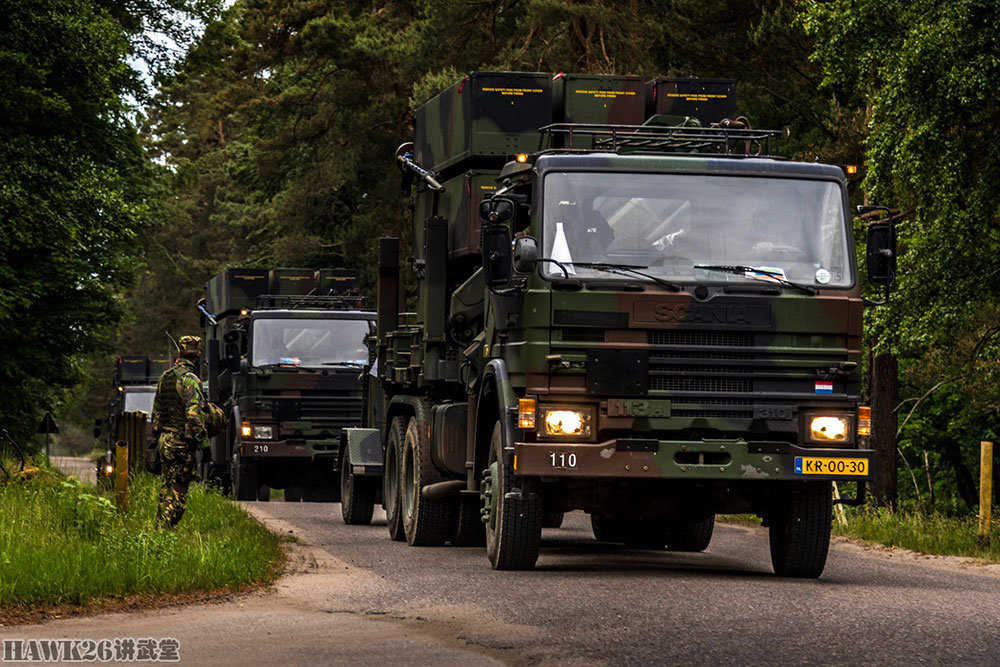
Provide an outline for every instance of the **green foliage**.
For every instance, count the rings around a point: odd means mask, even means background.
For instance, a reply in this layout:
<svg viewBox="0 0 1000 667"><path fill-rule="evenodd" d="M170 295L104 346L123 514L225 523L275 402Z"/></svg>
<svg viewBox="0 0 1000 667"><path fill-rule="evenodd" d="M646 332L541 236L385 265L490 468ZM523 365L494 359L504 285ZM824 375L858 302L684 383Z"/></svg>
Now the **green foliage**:
<svg viewBox="0 0 1000 667"><path fill-rule="evenodd" d="M280 540L231 502L197 484L192 486L187 513L176 532L156 528L154 521L160 479L143 474L131 481L129 510L124 514L118 511L110 498L73 479L65 479L47 469L28 481L11 481L0 485L0 606L48 604L82 604L98 598L114 598L143 593L174 593L243 587L276 577L281 556Z"/></svg>
<svg viewBox="0 0 1000 667"><path fill-rule="evenodd" d="M894 513L884 509L863 509L859 510L848 510L848 523L845 527L834 521L834 533L857 538L893 547L900 547L927 554L977 557L994 562L1000 562L1000 522L994 522L989 546L981 544L978 539L978 522L974 517L958 519L935 513L903 512Z"/></svg>

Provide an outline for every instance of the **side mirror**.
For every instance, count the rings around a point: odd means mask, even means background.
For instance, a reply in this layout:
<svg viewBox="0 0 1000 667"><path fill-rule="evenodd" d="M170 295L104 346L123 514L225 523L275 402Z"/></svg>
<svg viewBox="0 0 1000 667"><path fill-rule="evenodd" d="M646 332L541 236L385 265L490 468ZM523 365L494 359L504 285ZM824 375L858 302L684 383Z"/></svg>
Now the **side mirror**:
<svg viewBox="0 0 1000 667"><path fill-rule="evenodd" d="M511 233L509 228L503 224L487 224L483 228L482 254L485 285L492 290L503 289L509 287L512 281L512 264Z"/></svg>
<svg viewBox="0 0 1000 667"><path fill-rule="evenodd" d="M896 269L896 234L894 225L888 222L877 222L869 225L868 230L866 258L867 262L868 280L875 285L890 285L894 282Z"/></svg>
<svg viewBox="0 0 1000 667"><path fill-rule="evenodd" d="M513 201L506 198L500 197L485 200L480 204L479 213L481 221L488 224L505 223L512 221L515 216L515 205Z"/></svg>
<svg viewBox="0 0 1000 667"><path fill-rule="evenodd" d="M236 343L226 343L225 348L225 360L227 370L231 373L237 373L240 369L240 358L239 349Z"/></svg>
<svg viewBox="0 0 1000 667"><path fill-rule="evenodd" d="M535 272L537 267L538 250L537 241L532 237L525 236L517 238L514 242L513 255L513 264L515 272L522 274L531 274Z"/></svg>

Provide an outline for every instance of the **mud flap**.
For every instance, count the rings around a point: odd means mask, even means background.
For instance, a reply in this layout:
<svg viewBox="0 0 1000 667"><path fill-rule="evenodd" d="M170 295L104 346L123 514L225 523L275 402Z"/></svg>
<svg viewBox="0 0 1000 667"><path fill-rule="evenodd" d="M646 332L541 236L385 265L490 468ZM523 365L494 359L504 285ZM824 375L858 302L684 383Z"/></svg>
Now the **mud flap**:
<svg viewBox="0 0 1000 667"><path fill-rule="evenodd" d="M357 428L343 429L343 435L352 467L352 474L356 476L379 477L383 476L383 453L381 443L381 435L377 429Z"/></svg>

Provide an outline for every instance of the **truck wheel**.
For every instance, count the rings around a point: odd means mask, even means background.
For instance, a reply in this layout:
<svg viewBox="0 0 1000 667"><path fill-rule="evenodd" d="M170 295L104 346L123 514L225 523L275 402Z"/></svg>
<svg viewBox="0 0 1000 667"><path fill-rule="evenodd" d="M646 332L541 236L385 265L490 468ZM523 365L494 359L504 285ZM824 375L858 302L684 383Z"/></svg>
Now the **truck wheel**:
<svg viewBox="0 0 1000 667"><path fill-rule="evenodd" d="M530 498L528 494L514 493L513 472L503 461L501 426L498 421L494 427L489 450L489 468L483 473L482 494L487 522L486 527L487 554L494 570L522 570L534 568L539 554L542 524L542 501L540 497Z"/></svg>
<svg viewBox="0 0 1000 667"><path fill-rule="evenodd" d="M485 526L483 522L480 502L474 497L460 496L457 503L455 527L450 541L453 546L466 547L480 547L485 545L486 539Z"/></svg>
<svg viewBox="0 0 1000 667"><path fill-rule="evenodd" d="M302 490L299 486L290 486L285 487L284 494L284 498L286 502L302 502Z"/></svg>
<svg viewBox="0 0 1000 667"><path fill-rule="evenodd" d="M237 500L246 501L252 501L257 499L258 486L256 464L251 461L244 461L237 455L233 457L232 474L232 481L233 491Z"/></svg>
<svg viewBox="0 0 1000 667"><path fill-rule="evenodd" d="M705 519L695 522L682 522L671 524L666 543L669 550L685 552L698 552L703 551L709 546L714 530L715 518L714 514Z"/></svg>
<svg viewBox="0 0 1000 667"><path fill-rule="evenodd" d="M265 485L259 485L257 489L256 499L259 501L268 502L270 499L271 490L269 486Z"/></svg>
<svg viewBox="0 0 1000 667"><path fill-rule="evenodd" d="M406 541L406 536L403 527L400 494L400 476L399 471L401 450L405 439L406 427L406 422L403 417L397 416L392 419L387 440L386 455L383 479L383 497L389 533L392 540L397 541Z"/></svg>
<svg viewBox="0 0 1000 667"><path fill-rule="evenodd" d="M800 482L791 484L786 492L780 495L769 519L770 554L774 571L778 576L808 578L818 578L823 571L828 553L832 520L832 495L830 482Z"/></svg>
<svg viewBox="0 0 1000 667"><path fill-rule="evenodd" d="M591 523L593 532L596 540L600 542L613 543L624 543L626 540L626 527L623 521L595 513L591 513Z"/></svg>
<svg viewBox="0 0 1000 667"><path fill-rule="evenodd" d="M562 526L564 519L564 513L562 512L545 511L543 514L542 524L543 528L559 528Z"/></svg>
<svg viewBox="0 0 1000 667"><path fill-rule="evenodd" d="M441 546L451 537L454 520L454 502L452 498L432 500L424 498L421 491L425 485L442 481L442 477L434 467L431 457L426 425L412 417L405 432L400 466L399 485L402 522L407 542L412 546Z"/></svg>
<svg viewBox="0 0 1000 667"><path fill-rule="evenodd" d="M663 520L643 519L629 520L625 526L625 542L628 547L639 549L661 550L665 547L670 529L669 523Z"/></svg>
<svg viewBox="0 0 1000 667"><path fill-rule="evenodd" d="M358 477L353 474L349 451L346 447L342 453L340 469L341 475L341 506L343 519L346 525L370 525L373 515L376 489L372 479L363 477Z"/></svg>

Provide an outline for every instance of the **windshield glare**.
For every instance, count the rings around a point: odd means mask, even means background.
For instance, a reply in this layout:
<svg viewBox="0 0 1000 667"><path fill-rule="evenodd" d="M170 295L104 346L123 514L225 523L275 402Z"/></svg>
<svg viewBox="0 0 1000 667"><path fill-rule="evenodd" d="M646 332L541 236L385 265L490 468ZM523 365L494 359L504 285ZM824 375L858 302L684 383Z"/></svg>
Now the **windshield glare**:
<svg viewBox="0 0 1000 667"><path fill-rule="evenodd" d="M368 354L364 339L369 330L368 320L301 319L296 318L255 319L252 330L252 340L251 363L255 366L279 365L293 367L313 367L343 364L362 365L367 362Z"/></svg>
<svg viewBox="0 0 1000 667"><path fill-rule="evenodd" d="M568 264L595 262L649 266L646 272L669 280L748 281L762 274L735 275L693 268L697 265L743 265L763 270L793 282L823 286L850 286L852 281L841 190L837 183L802 179L673 174L561 172L547 174L544 183L543 233L544 256L565 263L570 276L637 281L635 276L619 276ZM553 263L542 263L542 270L547 277L563 277L563 271Z"/></svg>
<svg viewBox="0 0 1000 667"><path fill-rule="evenodd" d="M133 390L135 389L125 389L123 411L126 412L144 412L151 415L155 394L155 389Z"/></svg>

